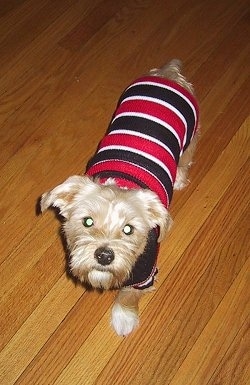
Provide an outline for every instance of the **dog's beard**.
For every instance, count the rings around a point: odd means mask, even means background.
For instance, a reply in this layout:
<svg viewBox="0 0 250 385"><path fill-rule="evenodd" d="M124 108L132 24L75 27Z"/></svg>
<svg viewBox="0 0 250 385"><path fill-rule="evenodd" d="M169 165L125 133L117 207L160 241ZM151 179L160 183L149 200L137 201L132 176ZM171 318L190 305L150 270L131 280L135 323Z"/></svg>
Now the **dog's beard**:
<svg viewBox="0 0 250 385"><path fill-rule="evenodd" d="M93 287L97 288L110 289L111 287L115 287L114 278L114 277L113 273L108 271L93 270L88 273L88 280Z"/></svg>
<svg viewBox="0 0 250 385"><path fill-rule="evenodd" d="M146 243L146 238L144 234L138 234L126 240L122 239L115 239L99 236L94 237L84 233L83 229L81 229L81 235L76 237L76 230L68 221L65 226L65 233L70 252L70 259L69 264L72 274L82 282L89 283L92 287L104 289L117 288L121 287L124 282L129 278L131 271L138 257L144 250ZM95 252L100 247L105 247L112 250L114 254L114 259L109 265L102 265L95 259Z"/></svg>

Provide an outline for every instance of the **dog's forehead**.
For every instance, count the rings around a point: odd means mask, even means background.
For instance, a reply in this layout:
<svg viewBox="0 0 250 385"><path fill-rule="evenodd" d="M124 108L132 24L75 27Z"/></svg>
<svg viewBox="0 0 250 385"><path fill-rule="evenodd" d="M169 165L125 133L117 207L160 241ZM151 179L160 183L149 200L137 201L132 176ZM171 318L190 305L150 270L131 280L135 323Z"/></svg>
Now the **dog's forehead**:
<svg viewBox="0 0 250 385"><path fill-rule="evenodd" d="M105 186L97 186L97 188L86 192L86 190L82 189L75 195L73 203L71 201L72 210L76 213L82 213L82 215L90 214L91 213L101 215L116 215L120 214L124 216L128 212L135 211L138 204L136 197L131 196L131 192L123 190L117 189L112 189Z"/></svg>
<svg viewBox="0 0 250 385"><path fill-rule="evenodd" d="M118 205L118 206L122 203L125 205L131 205L132 203L137 201L136 196L136 190L130 190L119 188L115 186L109 186L97 184L96 185L92 184L91 189L81 188L78 192L75 197L75 203L78 204L81 202L89 204L95 204L113 205L113 206Z"/></svg>

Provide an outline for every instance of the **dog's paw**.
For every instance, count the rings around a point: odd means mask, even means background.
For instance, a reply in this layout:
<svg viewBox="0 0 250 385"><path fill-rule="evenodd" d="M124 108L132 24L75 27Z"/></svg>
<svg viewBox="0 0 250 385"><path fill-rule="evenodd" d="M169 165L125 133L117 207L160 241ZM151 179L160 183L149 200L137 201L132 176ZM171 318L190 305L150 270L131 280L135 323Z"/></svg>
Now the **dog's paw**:
<svg viewBox="0 0 250 385"><path fill-rule="evenodd" d="M181 190L186 187L189 183L189 180L187 178L187 170L181 167L178 167L177 170L176 180L175 180L173 188L175 189L173 190Z"/></svg>
<svg viewBox="0 0 250 385"><path fill-rule="evenodd" d="M123 307L118 303L115 303L112 309L111 324L116 333L120 336L126 336L129 334L138 326L139 322L139 318L137 312L134 311L130 309Z"/></svg>
<svg viewBox="0 0 250 385"><path fill-rule="evenodd" d="M179 180L176 180L174 184L174 190L181 190L185 188L187 186L188 182L184 182Z"/></svg>

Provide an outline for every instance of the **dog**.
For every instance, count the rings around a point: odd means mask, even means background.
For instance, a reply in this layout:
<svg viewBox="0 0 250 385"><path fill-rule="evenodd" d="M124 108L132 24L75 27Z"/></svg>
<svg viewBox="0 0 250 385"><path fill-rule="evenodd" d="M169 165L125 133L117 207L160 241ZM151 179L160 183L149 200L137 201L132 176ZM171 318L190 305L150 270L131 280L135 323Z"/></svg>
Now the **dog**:
<svg viewBox="0 0 250 385"><path fill-rule="evenodd" d="M157 271L156 262L160 243L171 226L172 222L169 210L173 189L182 190L188 183L188 173L196 146L198 135L199 110L192 86L181 73L181 62L175 59L158 69L153 69L147 74L131 83L123 92L104 138L100 142L96 152L89 162L84 175L71 176L63 183L41 196L41 212L52 206L58 208L64 220L63 229L69 251L69 268L73 276L82 282L100 290L119 289L118 294L112 309L111 324L117 334L123 336L130 334L139 325L139 301L143 294L152 289Z"/></svg>

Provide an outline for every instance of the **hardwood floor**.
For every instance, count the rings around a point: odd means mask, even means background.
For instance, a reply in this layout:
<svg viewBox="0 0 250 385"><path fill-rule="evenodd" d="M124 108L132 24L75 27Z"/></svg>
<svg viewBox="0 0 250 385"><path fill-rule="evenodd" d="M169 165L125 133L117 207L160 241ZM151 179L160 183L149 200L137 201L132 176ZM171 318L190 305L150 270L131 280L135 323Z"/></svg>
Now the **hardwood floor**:
<svg viewBox="0 0 250 385"><path fill-rule="evenodd" d="M0 301L1 325L0 384L131 385L246 385L250 379L249 330L249 196L249 134L250 130L249 109L250 101L249 94L250 36L248 4L247 0L201 0L91 0L10 0L0 2L0 211L2 217ZM127 338L117 337L109 326L110 310L116 293L88 292L68 278L65 272L65 255L54 213L50 211L42 216L37 214L37 201L39 196L71 175L81 173L108 125L120 93L129 82L149 69L163 64L174 57L182 58L184 71L195 86L201 109L201 137L190 176L191 183L184 191L175 193L170 210L175 222L168 237L161 244L157 290L144 297L141 304L141 327Z"/></svg>

